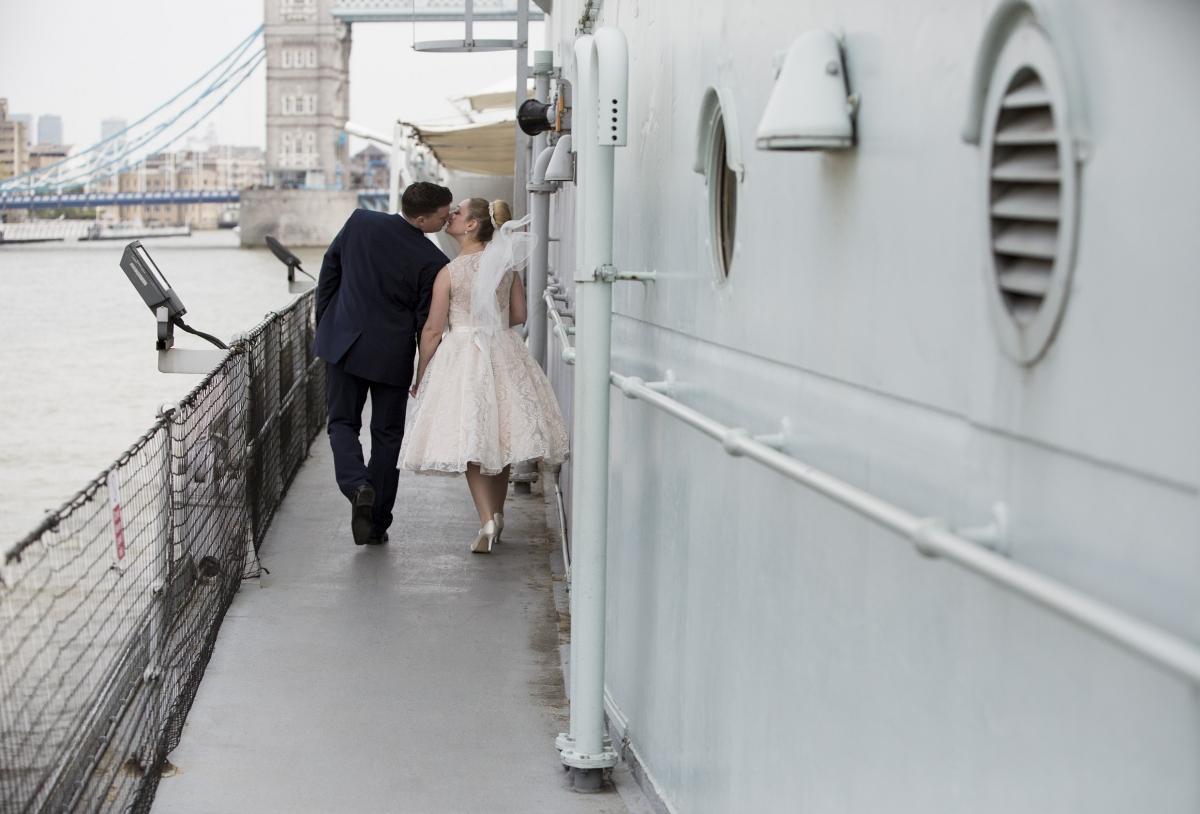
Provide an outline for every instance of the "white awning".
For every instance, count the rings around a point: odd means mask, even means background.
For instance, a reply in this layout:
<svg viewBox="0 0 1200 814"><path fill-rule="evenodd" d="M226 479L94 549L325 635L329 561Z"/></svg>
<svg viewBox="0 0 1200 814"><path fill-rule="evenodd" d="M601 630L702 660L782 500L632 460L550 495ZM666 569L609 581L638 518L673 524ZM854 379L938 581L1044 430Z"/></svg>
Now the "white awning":
<svg viewBox="0 0 1200 814"><path fill-rule="evenodd" d="M429 147L441 165L447 168L487 175L510 176L514 175L515 143L515 122L510 119L499 122L453 126L422 126L409 123L402 123L412 129L416 141Z"/></svg>
<svg viewBox="0 0 1200 814"><path fill-rule="evenodd" d="M511 80L506 80L472 94L457 98L455 101L465 103L471 110L480 112L504 109L515 111L516 103L515 82ZM532 80L528 86L526 98L533 96L533 85Z"/></svg>

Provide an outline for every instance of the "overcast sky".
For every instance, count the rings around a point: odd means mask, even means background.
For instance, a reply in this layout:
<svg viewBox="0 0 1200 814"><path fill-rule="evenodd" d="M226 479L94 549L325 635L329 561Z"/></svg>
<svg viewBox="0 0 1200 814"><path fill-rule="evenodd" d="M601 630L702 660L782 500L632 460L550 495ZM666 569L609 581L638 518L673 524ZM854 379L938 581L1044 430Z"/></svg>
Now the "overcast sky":
<svg viewBox="0 0 1200 814"><path fill-rule="evenodd" d="M8 97L10 112L33 114L56 113L63 118L64 141L79 148L99 140L101 119L113 117L134 121L195 80L262 22L262 0L0 0L0 97ZM353 26L350 71L350 116L354 122L388 133L396 117L421 122L454 113L446 99L489 87L516 74L513 51L475 54L425 54L413 52L414 25L370 23ZM265 66L260 66L252 77L194 133L202 133L212 121L222 143L265 145ZM441 23L415 26L417 40L461 38L462 24ZM514 37L515 24L476 25L476 37ZM541 24L533 24L529 42L542 42Z"/></svg>

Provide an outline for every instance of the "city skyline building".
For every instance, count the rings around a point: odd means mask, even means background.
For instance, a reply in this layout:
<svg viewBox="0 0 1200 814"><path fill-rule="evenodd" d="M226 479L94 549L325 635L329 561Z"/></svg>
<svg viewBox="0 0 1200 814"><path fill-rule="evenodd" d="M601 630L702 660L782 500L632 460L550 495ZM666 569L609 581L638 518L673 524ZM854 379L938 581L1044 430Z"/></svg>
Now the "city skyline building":
<svg viewBox="0 0 1200 814"><path fill-rule="evenodd" d="M262 186L266 175L265 153L261 147L217 144L202 150L190 149L153 153L136 167L93 185L96 190L128 192L156 192L178 190L230 189L240 190ZM231 204L151 204L141 205L99 207L96 219L108 222L138 222L148 225L187 225L195 229L214 229L219 225L222 214Z"/></svg>
<svg viewBox="0 0 1200 814"><path fill-rule="evenodd" d="M28 154L28 170L37 170L49 167L67 158L70 151L70 146L56 143L50 144L37 143L29 147Z"/></svg>
<svg viewBox="0 0 1200 814"><path fill-rule="evenodd" d="M24 125L26 136L26 141L27 147L32 144L34 132L34 126L33 115L28 113L13 113L9 115L9 120L20 122Z"/></svg>
<svg viewBox="0 0 1200 814"><path fill-rule="evenodd" d="M100 127L100 139L103 140L107 139L126 129L127 125L127 121L123 118L112 117L101 120Z"/></svg>
<svg viewBox="0 0 1200 814"><path fill-rule="evenodd" d="M37 126L37 145L61 145L63 141L63 122L61 116L54 114L43 114L38 117Z"/></svg>
<svg viewBox="0 0 1200 814"><path fill-rule="evenodd" d="M23 121L8 117L8 98L0 98L0 179L23 174L28 168L28 138L26 125Z"/></svg>

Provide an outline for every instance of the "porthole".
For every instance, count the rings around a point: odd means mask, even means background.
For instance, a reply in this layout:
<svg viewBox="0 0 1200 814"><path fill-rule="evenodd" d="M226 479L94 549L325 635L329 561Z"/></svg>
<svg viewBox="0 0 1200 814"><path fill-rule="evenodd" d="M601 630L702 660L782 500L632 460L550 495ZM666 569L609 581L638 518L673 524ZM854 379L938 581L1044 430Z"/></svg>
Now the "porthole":
<svg viewBox="0 0 1200 814"><path fill-rule="evenodd" d="M985 280L993 319L1003 350L1018 363L1033 364L1046 352L1060 324L1068 297L1074 254L1078 182L1074 146L1068 134L1068 102L1059 65L1049 39L1034 19L1029 17L1013 27L995 59L983 112L981 148L985 174L983 209L986 227Z"/></svg>
<svg viewBox="0 0 1200 814"><path fill-rule="evenodd" d="M737 192L737 177L725 159L726 145L723 119L717 118L713 140L713 152L708 179L712 241L719 274L722 279L727 279L733 260L736 232Z"/></svg>
<svg viewBox="0 0 1200 814"><path fill-rule="evenodd" d="M701 106L694 171L704 176L707 201L707 242L717 282L724 282L728 277L736 261L736 240L738 189L743 173L735 114L730 96L711 86L706 92Z"/></svg>

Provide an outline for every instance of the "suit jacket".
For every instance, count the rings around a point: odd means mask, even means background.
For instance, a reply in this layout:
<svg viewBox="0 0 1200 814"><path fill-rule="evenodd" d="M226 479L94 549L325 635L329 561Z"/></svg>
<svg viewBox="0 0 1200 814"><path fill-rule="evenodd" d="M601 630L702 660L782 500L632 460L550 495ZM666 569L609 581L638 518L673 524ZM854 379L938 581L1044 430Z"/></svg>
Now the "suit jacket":
<svg viewBox="0 0 1200 814"><path fill-rule="evenodd" d="M386 384L408 386L413 378L413 362L419 337L429 312L434 281L439 270L450 261L425 234L399 216L360 209L354 211L325 253L317 284L315 354L357 377Z"/></svg>

